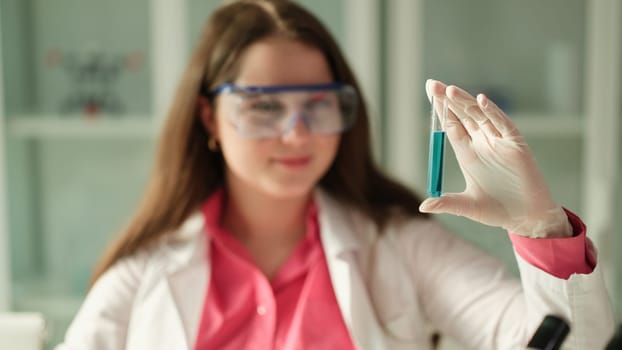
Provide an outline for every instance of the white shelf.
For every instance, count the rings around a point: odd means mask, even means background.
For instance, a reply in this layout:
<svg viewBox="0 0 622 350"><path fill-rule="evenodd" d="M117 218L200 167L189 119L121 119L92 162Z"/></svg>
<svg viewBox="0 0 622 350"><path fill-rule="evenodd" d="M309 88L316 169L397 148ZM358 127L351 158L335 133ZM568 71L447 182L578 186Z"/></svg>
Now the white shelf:
<svg viewBox="0 0 622 350"><path fill-rule="evenodd" d="M510 113L509 116L516 125L520 132L526 137L572 137L581 138L583 135L583 117L579 115L560 115L540 113Z"/></svg>
<svg viewBox="0 0 622 350"><path fill-rule="evenodd" d="M19 115L8 117L8 134L13 137L28 139L108 139L121 138L125 139L132 138L153 138L157 137L158 126L153 117L145 115L111 116L101 115L92 120L84 116Z"/></svg>

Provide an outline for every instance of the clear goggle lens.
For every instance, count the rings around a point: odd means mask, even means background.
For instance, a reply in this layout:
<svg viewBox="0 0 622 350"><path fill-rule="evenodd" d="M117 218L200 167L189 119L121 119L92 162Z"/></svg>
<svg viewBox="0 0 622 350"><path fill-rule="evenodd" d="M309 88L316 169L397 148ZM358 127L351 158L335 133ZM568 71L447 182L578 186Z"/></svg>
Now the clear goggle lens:
<svg viewBox="0 0 622 350"><path fill-rule="evenodd" d="M253 138L262 138L282 136L295 127L297 123L302 122L311 133L328 134L341 133L353 125L356 115L358 101L355 90L350 85L336 84L324 84L322 85L288 86L246 87L231 85L226 85L216 90L214 94L221 94L225 98L223 102L229 107L227 114L233 124L243 136Z"/></svg>

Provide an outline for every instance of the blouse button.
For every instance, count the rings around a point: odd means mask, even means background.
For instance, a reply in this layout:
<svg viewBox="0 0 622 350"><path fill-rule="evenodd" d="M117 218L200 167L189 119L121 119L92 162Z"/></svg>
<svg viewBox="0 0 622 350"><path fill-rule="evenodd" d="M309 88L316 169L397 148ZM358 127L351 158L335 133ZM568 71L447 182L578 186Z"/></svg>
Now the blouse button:
<svg viewBox="0 0 622 350"><path fill-rule="evenodd" d="M266 308L262 305L261 305L257 307L257 311L258 315L263 316L265 315L267 311Z"/></svg>

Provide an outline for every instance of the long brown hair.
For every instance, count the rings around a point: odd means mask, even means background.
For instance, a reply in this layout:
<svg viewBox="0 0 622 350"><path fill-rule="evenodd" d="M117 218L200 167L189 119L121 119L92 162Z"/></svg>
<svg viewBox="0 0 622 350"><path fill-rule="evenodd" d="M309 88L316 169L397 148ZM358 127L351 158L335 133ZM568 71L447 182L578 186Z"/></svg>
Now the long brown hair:
<svg viewBox="0 0 622 350"><path fill-rule="evenodd" d="M162 132L155 163L142 201L135 215L117 240L107 250L95 270L92 283L119 259L133 254L139 249L174 231L212 193L223 184L225 163L220 152L210 152L207 147L209 136L198 115L198 97L222 83L235 81L241 54L249 45L270 36L279 35L294 39L317 48L324 53L335 80L352 85L361 97L360 88L336 42L320 21L299 5L286 0L240 0L220 7L209 18L179 86ZM411 216L423 215L418 210L420 200L404 186L390 179L380 171L373 161L370 143L369 120L365 104L361 100L356 121L352 128L343 133L335 160L318 185L341 202L363 211L380 227L397 214Z"/></svg>

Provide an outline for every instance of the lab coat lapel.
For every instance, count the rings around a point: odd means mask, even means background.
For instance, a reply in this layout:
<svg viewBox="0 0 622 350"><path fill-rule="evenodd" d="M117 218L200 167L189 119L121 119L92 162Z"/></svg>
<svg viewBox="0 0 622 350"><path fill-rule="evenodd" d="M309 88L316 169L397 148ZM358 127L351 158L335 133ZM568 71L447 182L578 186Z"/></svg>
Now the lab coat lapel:
<svg viewBox="0 0 622 350"><path fill-rule="evenodd" d="M161 300L165 305L161 306L169 311L169 316L175 320L174 333L170 334L166 333L166 337L173 336L180 339L176 344L184 344L185 348L191 349L194 345L197 335L209 279L208 254L206 236L204 232L204 222L201 214L196 214L187 220L175 237L175 241L171 243L168 252L170 262L166 268L165 281L169 296Z"/></svg>
<svg viewBox="0 0 622 350"><path fill-rule="evenodd" d="M175 273L167 277L167 281L171 296L170 300L175 308L179 322L187 348L192 348L196 339L203 308L208 280L208 270L205 263L191 264L186 268Z"/></svg>
<svg viewBox="0 0 622 350"><path fill-rule="evenodd" d="M345 323L349 330L354 342L359 349L388 349L368 294L363 271L366 271L366 257L369 246L368 242L373 239L375 233L364 218L354 218L355 214L347 210L327 194L319 190L315 193L319 211L320 234L334 291Z"/></svg>
<svg viewBox="0 0 622 350"><path fill-rule="evenodd" d="M126 349L131 350L150 349L154 350L177 349L190 349L186 334L180 316L179 310L172 295L168 282L161 278L151 289L148 295L141 300L140 307L136 309L131 320L132 324L131 331L128 337Z"/></svg>

